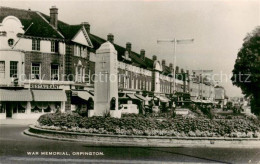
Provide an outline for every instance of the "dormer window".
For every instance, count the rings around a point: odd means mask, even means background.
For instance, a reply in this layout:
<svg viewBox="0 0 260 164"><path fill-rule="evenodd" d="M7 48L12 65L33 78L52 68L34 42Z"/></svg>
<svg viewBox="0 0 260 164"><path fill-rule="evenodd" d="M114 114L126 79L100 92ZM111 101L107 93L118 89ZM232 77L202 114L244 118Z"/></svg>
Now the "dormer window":
<svg viewBox="0 0 260 164"><path fill-rule="evenodd" d="M40 40L38 39L32 39L32 50L40 51Z"/></svg>

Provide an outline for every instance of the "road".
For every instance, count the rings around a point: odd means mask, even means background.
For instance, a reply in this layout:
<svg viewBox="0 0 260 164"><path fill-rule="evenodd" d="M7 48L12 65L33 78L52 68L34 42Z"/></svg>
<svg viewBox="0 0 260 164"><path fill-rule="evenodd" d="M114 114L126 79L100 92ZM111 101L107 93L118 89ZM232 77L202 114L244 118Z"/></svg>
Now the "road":
<svg viewBox="0 0 260 164"><path fill-rule="evenodd" d="M50 140L27 136L22 133L28 127L24 125L0 125L0 163L88 163L152 163L178 163L182 162L215 163L260 163L260 149L236 148L187 148L182 147L166 148L152 148L130 147L100 147L88 146L84 143L63 141ZM56 153L54 152L64 153L60 155L48 155L48 153ZM79 153L81 152L86 152L85 154ZM31 156L27 154L31 152Z"/></svg>

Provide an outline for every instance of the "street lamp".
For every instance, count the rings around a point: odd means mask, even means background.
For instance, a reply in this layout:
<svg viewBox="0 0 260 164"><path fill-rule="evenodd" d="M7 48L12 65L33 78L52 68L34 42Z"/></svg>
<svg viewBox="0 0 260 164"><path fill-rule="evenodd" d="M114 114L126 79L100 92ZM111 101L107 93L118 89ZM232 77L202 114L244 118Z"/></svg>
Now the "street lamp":
<svg viewBox="0 0 260 164"><path fill-rule="evenodd" d="M175 79L176 81L175 77L176 67L175 69L176 65L176 44L186 44L191 43L195 40L193 39L180 39L182 40L178 39L174 38L175 39L167 39L161 40L157 40L157 43L162 43L164 42L169 43L173 43L174 45L174 51L173 55L174 59L173 64L173 69L174 67L173 74L174 79L173 82L173 93L175 93L176 84Z"/></svg>

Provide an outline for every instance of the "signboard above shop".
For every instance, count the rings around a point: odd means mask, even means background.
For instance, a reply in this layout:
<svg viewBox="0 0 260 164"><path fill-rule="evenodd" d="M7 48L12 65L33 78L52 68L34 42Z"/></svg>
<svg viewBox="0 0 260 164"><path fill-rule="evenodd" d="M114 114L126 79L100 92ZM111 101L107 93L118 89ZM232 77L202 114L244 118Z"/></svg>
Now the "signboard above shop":
<svg viewBox="0 0 260 164"><path fill-rule="evenodd" d="M61 85L55 84L37 84L31 83L30 86L30 88L39 89L61 89L60 86Z"/></svg>

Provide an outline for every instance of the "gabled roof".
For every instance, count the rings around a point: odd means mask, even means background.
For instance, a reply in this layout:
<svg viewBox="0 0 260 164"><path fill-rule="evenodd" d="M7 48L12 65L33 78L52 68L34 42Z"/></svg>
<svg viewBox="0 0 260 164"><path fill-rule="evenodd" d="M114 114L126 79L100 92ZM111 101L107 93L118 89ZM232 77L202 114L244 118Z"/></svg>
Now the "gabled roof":
<svg viewBox="0 0 260 164"><path fill-rule="evenodd" d="M0 7L0 23L7 16L13 15L19 19L24 27L25 31L30 25L33 21L33 24L25 34L27 36L29 36L51 38L65 39L71 41L75 35L79 32L80 29L84 28L84 25L80 24L76 25L70 25L61 21L58 21L58 29L53 28L53 26L49 24L51 18L45 14L39 12L28 10L17 9L5 7ZM132 65L147 69L152 70L154 62L152 59L145 57L143 60L138 53L132 51L129 55L132 61ZM97 50L106 40L95 35L90 33L88 33L89 40L88 41L93 49ZM123 56L124 56L126 49L119 45L115 44L114 45L118 53L118 60L124 62ZM170 74L170 68L167 66L163 66L163 72L166 76Z"/></svg>
<svg viewBox="0 0 260 164"><path fill-rule="evenodd" d="M25 30L29 27L32 22L33 24L24 35L28 36L41 37L50 38L54 38L63 39L63 37L47 22L35 11L26 10L10 8L8 7L0 7L0 22L2 22L5 17L10 16L14 16L18 18L21 22L24 27L23 29Z"/></svg>
<svg viewBox="0 0 260 164"><path fill-rule="evenodd" d="M135 52L131 51L130 56L129 56L132 60L133 63L131 64L133 65L144 68L151 69L153 68L153 61L150 59L146 57L145 56L145 60L142 59L140 55ZM99 48L101 44L105 43L106 41L106 40L97 36L93 34L89 34L91 40L93 45L93 47L95 50ZM118 44L113 44L118 53L118 60L120 61L124 61L123 57L125 53L126 49L121 46L117 45Z"/></svg>
<svg viewBox="0 0 260 164"><path fill-rule="evenodd" d="M66 23L65 23L62 21L58 20L58 31L60 31L67 41L68 40L72 40L79 31L79 30L84 28L84 25L80 24L74 25L70 25ZM41 13L44 18L49 22L50 22L50 17L46 15ZM87 40L89 44L92 47L91 39L89 38L87 38ZM86 30L85 28L84 30ZM90 37L89 35L88 37Z"/></svg>

